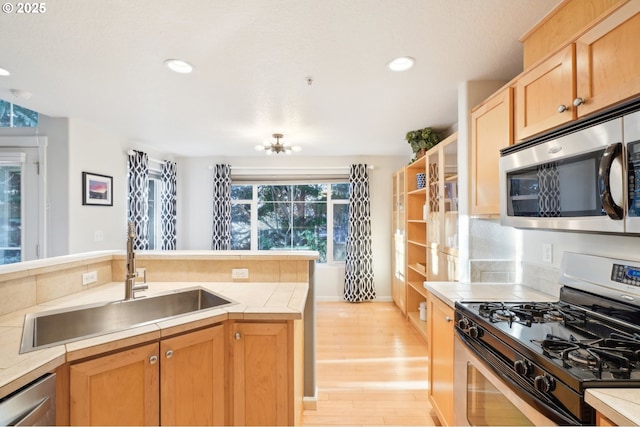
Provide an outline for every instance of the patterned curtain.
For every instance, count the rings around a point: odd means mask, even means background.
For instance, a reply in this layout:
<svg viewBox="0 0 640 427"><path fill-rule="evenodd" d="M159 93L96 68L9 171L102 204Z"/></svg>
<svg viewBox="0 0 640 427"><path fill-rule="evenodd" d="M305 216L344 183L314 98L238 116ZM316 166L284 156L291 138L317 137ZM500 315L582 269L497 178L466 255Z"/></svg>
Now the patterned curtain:
<svg viewBox="0 0 640 427"><path fill-rule="evenodd" d="M360 302L375 299L376 295L373 280L370 213L370 199L367 164L355 164L350 166L349 181L349 215L348 232L346 246L346 253L344 295L345 300L349 302Z"/></svg>
<svg viewBox="0 0 640 427"><path fill-rule="evenodd" d="M136 238L134 240L134 249L139 250L146 250L149 248L148 233L149 220L148 209L149 173L148 158L147 154L139 151L134 151L134 154L128 156L128 220L134 222Z"/></svg>
<svg viewBox="0 0 640 427"><path fill-rule="evenodd" d="M216 164L214 170L213 185L213 227L212 250L229 250L231 247L231 190L230 165L224 164Z"/></svg>
<svg viewBox="0 0 640 427"><path fill-rule="evenodd" d="M176 250L176 216L177 194L177 166L175 162L165 161L162 167L161 177L163 183L161 196L161 250Z"/></svg>

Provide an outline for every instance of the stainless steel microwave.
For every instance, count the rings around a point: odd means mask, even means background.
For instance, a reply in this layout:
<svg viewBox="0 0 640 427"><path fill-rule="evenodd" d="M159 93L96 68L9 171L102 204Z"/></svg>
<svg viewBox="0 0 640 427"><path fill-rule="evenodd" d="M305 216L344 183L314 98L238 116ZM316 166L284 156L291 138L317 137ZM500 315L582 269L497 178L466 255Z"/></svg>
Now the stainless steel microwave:
<svg viewBox="0 0 640 427"><path fill-rule="evenodd" d="M640 234L640 111L638 111L572 132L562 136L537 143L525 143L521 149L518 145L503 151L499 162L500 174L500 211L501 224L522 228L547 229L608 233L625 233Z"/></svg>

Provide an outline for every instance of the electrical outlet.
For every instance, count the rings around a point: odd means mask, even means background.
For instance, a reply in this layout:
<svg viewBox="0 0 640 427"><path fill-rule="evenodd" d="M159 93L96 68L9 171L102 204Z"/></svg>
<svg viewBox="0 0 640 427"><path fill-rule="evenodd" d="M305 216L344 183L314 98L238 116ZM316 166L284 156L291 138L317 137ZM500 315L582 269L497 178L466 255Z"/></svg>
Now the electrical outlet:
<svg viewBox="0 0 640 427"><path fill-rule="evenodd" d="M82 285L84 286L97 282L97 271L89 271L91 272L83 273L82 276Z"/></svg>
<svg viewBox="0 0 640 427"><path fill-rule="evenodd" d="M98 242L99 241L103 241L104 237L103 235L103 231L99 230L94 232L94 241Z"/></svg>
<svg viewBox="0 0 640 427"><path fill-rule="evenodd" d="M241 268L235 269L236 268L232 269L232 279L248 279L249 277L249 270L246 268Z"/></svg>
<svg viewBox="0 0 640 427"><path fill-rule="evenodd" d="M553 248L552 244L548 243L544 244L542 244L542 262L551 264L553 261Z"/></svg>

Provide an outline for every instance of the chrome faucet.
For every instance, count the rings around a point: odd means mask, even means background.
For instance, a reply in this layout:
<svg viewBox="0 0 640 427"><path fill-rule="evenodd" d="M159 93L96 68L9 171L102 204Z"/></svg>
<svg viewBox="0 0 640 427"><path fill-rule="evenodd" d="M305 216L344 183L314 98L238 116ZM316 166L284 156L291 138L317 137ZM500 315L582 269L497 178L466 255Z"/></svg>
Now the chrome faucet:
<svg viewBox="0 0 640 427"><path fill-rule="evenodd" d="M148 289L148 285L146 283L146 269L144 272L144 280L142 284L136 286L136 279L139 275L135 263L135 253L133 247L133 241L135 237L134 225L132 221L128 221L127 244L127 269L125 283L125 300L130 300L135 299L135 292Z"/></svg>

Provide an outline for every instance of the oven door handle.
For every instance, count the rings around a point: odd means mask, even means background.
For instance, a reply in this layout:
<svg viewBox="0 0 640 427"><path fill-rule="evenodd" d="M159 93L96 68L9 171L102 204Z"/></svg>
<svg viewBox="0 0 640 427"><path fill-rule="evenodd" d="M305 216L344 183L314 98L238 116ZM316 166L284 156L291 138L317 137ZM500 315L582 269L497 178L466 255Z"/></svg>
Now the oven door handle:
<svg viewBox="0 0 640 427"><path fill-rule="evenodd" d="M617 185L620 185L622 181L622 169L620 159L622 152L622 143L617 143L607 146L600 160L598 172L598 179L600 190L600 197L603 208L610 218L616 220L621 220L624 216L624 209L616 203L612 194L611 179L612 171L615 165L616 171L619 175ZM621 195L623 190L620 190Z"/></svg>
<svg viewBox="0 0 640 427"><path fill-rule="evenodd" d="M575 418L564 411L560 408L546 396L542 395L530 385L523 378L519 377L513 378L505 372L510 372L510 368L495 355L491 350L481 343L468 337L462 332L456 328L457 335L467 350L472 352L479 360L484 361L489 368L501 379L502 379L511 390L529 403L543 414L543 415L559 425L574 425L579 424Z"/></svg>

